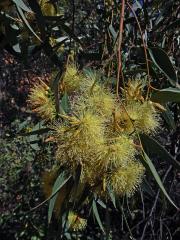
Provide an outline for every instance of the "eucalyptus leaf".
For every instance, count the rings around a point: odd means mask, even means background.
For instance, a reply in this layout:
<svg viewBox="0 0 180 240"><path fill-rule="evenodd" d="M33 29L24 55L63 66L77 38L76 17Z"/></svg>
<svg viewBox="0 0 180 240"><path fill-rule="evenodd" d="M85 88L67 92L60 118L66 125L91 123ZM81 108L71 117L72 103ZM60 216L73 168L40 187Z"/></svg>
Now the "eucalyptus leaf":
<svg viewBox="0 0 180 240"><path fill-rule="evenodd" d="M115 194L114 193L110 187L110 186L107 187L109 195L113 204L115 208L116 209L117 209L116 202Z"/></svg>
<svg viewBox="0 0 180 240"><path fill-rule="evenodd" d="M65 92L61 100L60 109L61 109L66 113L68 113L70 109L70 104L67 93Z"/></svg>
<svg viewBox="0 0 180 240"><path fill-rule="evenodd" d="M14 52L21 53L21 51L19 43L18 43L13 46L11 47L16 51Z"/></svg>
<svg viewBox="0 0 180 240"><path fill-rule="evenodd" d="M17 8L17 9L20 16L22 20L25 24L27 27L39 41L42 42L38 35L37 35L33 29L28 22L25 16L23 11L22 10L18 5Z"/></svg>
<svg viewBox="0 0 180 240"><path fill-rule="evenodd" d="M163 111L162 114L162 116L166 122L169 127L170 131L171 130L173 129L175 132L176 128L176 125L174 120L173 115L169 108L167 104L164 105L164 106L166 110L167 111Z"/></svg>
<svg viewBox="0 0 180 240"><path fill-rule="evenodd" d="M19 135L24 136L37 135L37 134L40 135L48 132L52 129L44 127L36 130L33 130L29 132L25 133L22 133Z"/></svg>
<svg viewBox="0 0 180 240"><path fill-rule="evenodd" d="M114 42L115 41L116 41L118 35L113 26L111 25L109 25L109 29L111 34L112 34Z"/></svg>
<svg viewBox="0 0 180 240"><path fill-rule="evenodd" d="M56 112L59 113L60 111L59 96L59 85L63 78L64 70L63 66L58 72L53 80L51 85L51 89L54 94L56 107Z"/></svg>
<svg viewBox="0 0 180 240"><path fill-rule="evenodd" d="M106 205L102 200L98 199L97 202L102 208L106 209L108 207Z"/></svg>
<svg viewBox="0 0 180 240"><path fill-rule="evenodd" d="M62 172L57 178L55 182L52 190L52 194L51 195L53 196L50 201L49 203L48 214L48 223L50 223L52 216L53 211L57 197L59 192L63 186L67 183L71 176L67 177L65 173L66 172Z"/></svg>
<svg viewBox="0 0 180 240"><path fill-rule="evenodd" d="M93 213L101 229L103 233L105 233L104 228L99 215L96 202L94 199L92 204L93 212Z"/></svg>
<svg viewBox="0 0 180 240"><path fill-rule="evenodd" d="M173 86L177 86L177 76L173 66L166 52L160 48L156 47L152 47L147 49L151 58L153 62L160 71L164 73L169 80L170 82Z"/></svg>
<svg viewBox="0 0 180 240"><path fill-rule="evenodd" d="M171 199L167 192L166 191L162 182L160 178L158 173L157 173L156 169L153 164L149 157L148 156L144 151L143 153L143 164L145 165L146 169L150 170L150 171L157 183L159 187L163 193L172 205L177 209L179 208L175 205L175 204Z"/></svg>
<svg viewBox="0 0 180 240"><path fill-rule="evenodd" d="M172 155L156 140L154 138L147 135L142 135L140 136L143 147L149 151L151 153L156 154L162 158L162 159L167 161L172 165L177 168L180 169L180 165L178 161L174 159Z"/></svg>
<svg viewBox="0 0 180 240"><path fill-rule="evenodd" d="M28 12L32 13L32 10L22 1L24 0L12 0L16 5L25 11Z"/></svg>
<svg viewBox="0 0 180 240"><path fill-rule="evenodd" d="M180 89L178 88L165 88L167 89L163 89L153 93L151 97L151 100L155 102L160 102L164 103L169 102L178 102L176 103L180 102Z"/></svg>

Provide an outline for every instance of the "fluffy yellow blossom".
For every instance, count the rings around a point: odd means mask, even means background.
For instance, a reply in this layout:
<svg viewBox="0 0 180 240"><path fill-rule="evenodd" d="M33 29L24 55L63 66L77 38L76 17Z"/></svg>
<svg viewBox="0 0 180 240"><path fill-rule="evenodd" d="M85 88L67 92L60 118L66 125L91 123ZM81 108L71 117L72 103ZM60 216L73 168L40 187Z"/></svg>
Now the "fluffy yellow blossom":
<svg viewBox="0 0 180 240"><path fill-rule="evenodd" d="M67 90L65 91L69 94L73 92L73 91L77 91L81 89L80 88L81 84L84 79L84 76L80 73L78 71L75 65L69 65L66 70L63 80L63 84L61 84L61 89L63 90Z"/></svg>
<svg viewBox="0 0 180 240"><path fill-rule="evenodd" d="M140 130L141 131L149 134L155 132L156 130L159 126L159 116L152 103L153 102L147 101L141 105L141 117L138 121L138 127Z"/></svg>
<svg viewBox="0 0 180 240"><path fill-rule="evenodd" d="M29 102L31 106L33 111L46 120L52 120L55 118L56 114L55 104L53 96L51 91L47 84L42 81L39 81L39 83L37 83L31 88L29 98Z"/></svg>
<svg viewBox="0 0 180 240"><path fill-rule="evenodd" d="M134 101L130 101L132 102L128 103L118 111L117 110L116 116L116 120L121 128L125 131L129 133L133 133L136 129L137 132L152 133L156 130L159 125L159 116L155 109L153 105L150 101L145 101L142 103Z"/></svg>
<svg viewBox="0 0 180 240"><path fill-rule="evenodd" d="M110 185L113 191L120 195L131 195L140 183L144 172L143 166L136 161L137 150L134 143L134 132L150 134L154 132L159 125L159 119L158 114L155 108L162 108L157 103L153 103L143 98L143 83L139 80L129 81L123 92L122 102L118 103L114 95L111 91L98 81L98 77L95 73L88 76L83 76L74 65L69 65L60 86L60 90L68 93L77 92L71 95L71 110L67 115L60 114L57 122L51 121L51 126L53 137L57 144L56 158L59 165L65 167L73 176L80 165L81 167L80 185L84 187L87 183L95 193L104 197L107 193L107 186ZM54 120L55 116L55 104L49 88L44 82L39 82L32 90L29 98L34 111L38 112L38 114L47 119ZM85 223L84 219L82 219L73 212L70 212L68 218L71 228L75 230L80 229L80 222ZM44 191L48 197L51 193L55 178L49 174L44 179ZM62 187L62 190L58 196L56 204L60 203L60 208L55 207L57 213L59 213L62 205L66 196L66 189Z"/></svg>
<svg viewBox="0 0 180 240"><path fill-rule="evenodd" d="M111 116L113 111L115 107L115 103L116 103L115 97L110 91L110 89L106 89L103 84L100 84L97 79L97 75L93 74L92 75L85 78L84 79L81 84L81 93L79 97L74 101L74 107L75 111L82 111L90 109L92 111L96 114L98 114L107 118Z"/></svg>
<svg viewBox="0 0 180 240"><path fill-rule="evenodd" d="M86 226L87 224L87 220L78 216L77 214L71 211L70 211L68 215L68 218L69 228L75 231L83 230Z"/></svg>
<svg viewBox="0 0 180 240"><path fill-rule="evenodd" d="M144 167L139 163L134 161L130 163L123 167L118 168L117 170L113 171L109 182L114 192L119 195L123 195L127 194L129 196L133 194L139 184L141 183L143 174L144 174Z"/></svg>
<svg viewBox="0 0 180 240"><path fill-rule="evenodd" d="M112 141L110 138L110 141L107 146L107 151L106 160L110 165L111 166L115 167L126 166L130 160L131 161L135 158L136 150L133 144L133 140L128 137L125 135L119 135L118 137L114 137L114 140L112 137Z"/></svg>
<svg viewBox="0 0 180 240"><path fill-rule="evenodd" d="M101 156L103 152L104 144L104 129L102 119L98 116L95 115L90 112L86 112L81 114L78 118L69 118L66 125L56 125L55 129L57 137L58 147L56 155L58 160L60 161L60 164L68 166L73 172L79 164L81 164L83 173L85 178L90 180L94 170L95 165L98 169L98 165L101 165Z"/></svg>
<svg viewBox="0 0 180 240"><path fill-rule="evenodd" d="M142 95L143 93L144 84L142 80L138 79L136 80L129 80L126 87L124 88L126 89L122 89L123 92L125 96L126 100L138 100L143 101L144 99Z"/></svg>
<svg viewBox="0 0 180 240"><path fill-rule="evenodd" d="M89 75L91 76L86 76L86 79L85 77L83 82L82 80L82 83L80 87L81 93L84 95L89 95L93 93L99 92L100 91L102 86L99 83L96 75L94 74Z"/></svg>
<svg viewBox="0 0 180 240"><path fill-rule="evenodd" d="M86 92L78 98L75 102L75 109L78 111L83 111L81 110L89 109L95 113L107 118L111 116L115 106L115 97L109 92L103 88L104 87L96 84L98 88L93 89L93 85L91 91L90 90Z"/></svg>
<svg viewBox="0 0 180 240"><path fill-rule="evenodd" d="M132 134L135 130L135 123L141 116L139 110L139 109L141 105L138 103L134 102L131 104L125 105L124 107L120 107L120 109L115 111L115 123L120 127L120 131Z"/></svg>
<svg viewBox="0 0 180 240"><path fill-rule="evenodd" d="M57 14L55 6L50 1L46 0L40 0L39 2L41 9L42 12L44 16L55 16Z"/></svg>

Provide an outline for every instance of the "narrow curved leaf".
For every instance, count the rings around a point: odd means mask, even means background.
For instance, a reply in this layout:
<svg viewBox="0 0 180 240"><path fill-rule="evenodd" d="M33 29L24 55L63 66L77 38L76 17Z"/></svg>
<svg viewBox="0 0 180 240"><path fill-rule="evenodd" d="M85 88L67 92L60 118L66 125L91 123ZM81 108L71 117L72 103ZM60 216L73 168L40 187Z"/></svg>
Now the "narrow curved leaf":
<svg viewBox="0 0 180 240"><path fill-rule="evenodd" d="M150 170L150 172L151 172L159 187L163 193L172 205L177 209L179 208L175 205L175 204L171 199L167 192L166 191L162 182L160 178L158 173L157 173L156 169L153 164L152 162L146 153L143 150L143 164L145 165L146 169Z"/></svg>
<svg viewBox="0 0 180 240"><path fill-rule="evenodd" d="M171 102L180 102L180 89L176 88L165 88L167 89L163 89L152 94L151 99L152 101L157 102L164 102L162 103Z"/></svg>
<svg viewBox="0 0 180 240"><path fill-rule="evenodd" d="M28 132L25 132L21 133L20 131L19 135L22 136L26 136L37 135L41 134L46 133L51 129L44 126L44 120L43 120L39 122L30 130L32 131Z"/></svg>
<svg viewBox="0 0 180 240"><path fill-rule="evenodd" d="M61 185L58 189L57 187L57 190L53 193L46 199L42 202L36 206L32 208L27 212L31 213L30 212L34 211L45 204L53 198L65 184L71 179L72 179L72 176L69 176L65 181L62 186Z"/></svg>
<svg viewBox="0 0 180 240"><path fill-rule="evenodd" d="M70 109L70 104L67 93L65 92L61 100L60 109L61 109L66 113L68 113Z"/></svg>
<svg viewBox="0 0 180 240"><path fill-rule="evenodd" d="M59 113L60 111L59 96L59 84L63 78L64 68L63 66L61 69L60 67L60 69L56 75L53 81L52 80L51 88L54 94L56 107L56 112Z"/></svg>
<svg viewBox="0 0 180 240"><path fill-rule="evenodd" d="M37 39L41 42L42 42L38 35L37 35L28 22L22 10L19 6L16 5L18 12L22 20L30 31L34 34L34 37L35 35Z"/></svg>
<svg viewBox="0 0 180 240"><path fill-rule="evenodd" d="M16 53L21 53L21 51L20 44L18 43L13 46L12 47Z"/></svg>
<svg viewBox="0 0 180 240"><path fill-rule="evenodd" d="M174 159L172 155L157 141L154 138L147 135L142 135L140 136L143 147L149 151L151 153L156 154L162 158L162 159L167 161L172 165L177 168L180 169L180 165L178 161Z"/></svg>
<svg viewBox="0 0 180 240"><path fill-rule="evenodd" d="M32 13L32 10L28 7L26 6L28 5L24 5L26 4L22 1L24 0L13 0L14 3L19 7L25 11L28 12Z"/></svg>
<svg viewBox="0 0 180 240"><path fill-rule="evenodd" d="M50 223L53 211L55 205L56 199L58 195L58 193L63 186L67 183L71 176L70 176L67 178L65 173L63 171L58 177L55 182L52 190L52 194L50 195L54 195L53 196L50 201L48 211L48 223Z"/></svg>
<svg viewBox="0 0 180 240"><path fill-rule="evenodd" d="M164 73L169 80L170 82L173 86L177 86L177 78L176 73L170 60L168 56L165 51L160 48L156 47L151 47L153 48L148 48L148 51L152 60L157 67L158 67L160 71Z"/></svg>
<svg viewBox="0 0 180 240"><path fill-rule="evenodd" d="M36 130L33 130L29 132L25 133L21 133L18 135L23 136L38 135L46 133L50 131L52 129L48 128L44 128L46 127Z"/></svg>
<svg viewBox="0 0 180 240"><path fill-rule="evenodd" d="M102 208L106 209L108 207L106 205L102 200L98 199L97 202Z"/></svg>
<svg viewBox="0 0 180 240"><path fill-rule="evenodd" d="M118 35L113 26L112 25L111 23L109 26L109 30L113 37L114 43L116 40Z"/></svg>
<svg viewBox="0 0 180 240"><path fill-rule="evenodd" d="M92 204L94 216L95 216L98 223L100 227L103 232L104 233L105 233L104 228L101 221L98 211L97 207L96 202L97 201L93 200L93 204Z"/></svg>
<svg viewBox="0 0 180 240"><path fill-rule="evenodd" d="M166 110L167 111L163 111L162 114L162 116L166 122L170 129L171 130L173 129L175 132L176 128L176 124L174 120L173 115L169 108L167 104L164 105L164 106Z"/></svg>
<svg viewBox="0 0 180 240"><path fill-rule="evenodd" d="M115 194L114 193L110 187L109 186L107 187L109 195L113 204L115 208L116 209L117 209L116 202Z"/></svg>

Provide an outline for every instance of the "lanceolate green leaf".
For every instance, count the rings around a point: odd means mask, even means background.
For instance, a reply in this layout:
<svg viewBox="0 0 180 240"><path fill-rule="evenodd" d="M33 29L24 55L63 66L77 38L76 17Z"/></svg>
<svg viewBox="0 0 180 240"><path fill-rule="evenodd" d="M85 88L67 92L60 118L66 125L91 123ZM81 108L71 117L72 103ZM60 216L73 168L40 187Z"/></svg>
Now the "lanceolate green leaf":
<svg viewBox="0 0 180 240"><path fill-rule="evenodd" d="M152 94L151 99L152 101L156 102L160 102L164 103L169 102L180 102L180 88L165 88L167 89L163 89L156 92Z"/></svg>
<svg viewBox="0 0 180 240"><path fill-rule="evenodd" d="M172 205L177 209L179 208L175 205L175 204L171 199L166 191L160 178L157 172L155 167L154 166L152 162L146 153L143 150L143 164L145 165L146 169L150 170L150 172L151 172L159 187L163 193Z"/></svg>
<svg viewBox="0 0 180 240"><path fill-rule="evenodd" d="M102 200L98 199L97 202L102 208L106 209L108 207L106 205Z"/></svg>
<svg viewBox="0 0 180 240"><path fill-rule="evenodd" d="M52 129L48 128L43 127L43 128L37 130L33 130L29 132L24 133L20 133L20 136L24 136L37 135L43 134L48 132Z"/></svg>
<svg viewBox="0 0 180 240"><path fill-rule="evenodd" d="M109 29L113 37L114 43L116 40L118 35L113 26L111 25L113 24L109 25Z"/></svg>
<svg viewBox="0 0 180 240"><path fill-rule="evenodd" d="M23 1L24 0L13 0L13 1L16 5L22 9L27 12L31 12L32 14L32 10L28 7L27 7Z"/></svg>
<svg viewBox="0 0 180 240"><path fill-rule="evenodd" d="M93 213L100 227L103 232L104 233L105 233L104 228L101 221L98 211L96 202L97 201L93 200L93 204L92 205L93 209Z"/></svg>
<svg viewBox="0 0 180 240"><path fill-rule="evenodd" d="M50 195L54 195L53 196L50 201L48 211L48 223L50 223L53 211L55 205L56 199L58 195L58 193L63 186L67 183L71 176L67 177L65 173L66 172L62 172L58 177L55 182L52 190L52 194Z"/></svg>
<svg viewBox="0 0 180 240"><path fill-rule="evenodd" d="M36 34L28 22L22 10L19 6L16 5L18 12L22 20L30 31L34 34L39 41L42 42L38 35Z"/></svg>
<svg viewBox="0 0 180 240"><path fill-rule="evenodd" d="M166 122L167 125L169 126L170 130L176 130L176 125L174 120L173 115L168 106L167 105L166 103L164 106L165 108L167 110L162 112L162 116Z"/></svg>
<svg viewBox="0 0 180 240"><path fill-rule="evenodd" d="M170 60L168 56L165 51L160 48L156 47L151 47L153 48L148 48L148 51L152 60L157 67L164 73L169 80L170 82L173 86L177 86L177 78L176 73Z"/></svg>
<svg viewBox="0 0 180 240"><path fill-rule="evenodd" d="M47 25L44 17L42 13L41 8L37 1L31 0L27 0L31 8L35 14L36 18L37 25L40 31L41 38L43 42L42 46L46 54L51 60L54 64L60 68L62 68L63 64L63 62L64 61L60 60L55 51L53 51L53 49L49 42L49 33L47 29Z"/></svg>
<svg viewBox="0 0 180 240"><path fill-rule="evenodd" d="M56 112L59 113L60 111L59 96L59 85L62 79L63 79L64 67L61 67L61 68L56 75L53 81L52 80L51 88L54 94L56 107Z"/></svg>
<svg viewBox="0 0 180 240"><path fill-rule="evenodd" d="M60 105L62 109L65 113L68 113L70 109L70 105L67 93L65 92L61 100L61 104Z"/></svg>
<svg viewBox="0 0 180 240"><path fill-rule="evenodd" d="M107 187L109 195L113 204L116 210L117 207L116 204L116 200L115 195L111 188L109 186Z"/></svg>
<svg viewBox="0 0 180 240"><path fill-rule="evenodd" d="M154 138L147 135L142 135L140 136L143 147L149 151L151 153L156 154L162 158L162 159L167 161L172 165L177 168L180 169L180 165L178 161L176 161L170 153L157 141Z"/></svg>

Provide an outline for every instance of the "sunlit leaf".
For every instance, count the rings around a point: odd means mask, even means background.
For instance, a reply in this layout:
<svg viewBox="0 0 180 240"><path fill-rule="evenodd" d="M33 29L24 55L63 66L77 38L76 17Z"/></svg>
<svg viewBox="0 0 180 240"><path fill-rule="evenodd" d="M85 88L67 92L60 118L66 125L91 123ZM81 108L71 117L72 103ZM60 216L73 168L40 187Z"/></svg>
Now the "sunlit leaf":
<svg viewBox="0 0 180 240"><path fill-rule="evenodd" d="M25 11L28 12L32 13L32 10L22 1L24 0L12 0L16 5Z"/></svg>
<svg viewBox="0 0 180 240"><path fill-rule="evenodd" d="M106 209L108 207L106 205L102 200L98 199L97 202L102 208Z"/></svg>
<svg viewBox="0 0 180 240"><path fill-rule="evenodd" d="M30 31L32 32L37 39L41 42L42 42L38 35L37 35L28 22L22 10L18 5L17 8L17 9L20 16L22 20Z"/></svg>
<svg viewBox="0 0 180 240"><path fill-rule="evenodd" d="M93 209L93 213L100 227L103 232L104 233L105 233L104 228L101 221L98 211L96 202L97 201L93 200L93 204L92 205Z"/></svg>
<svg viewBox="0 0 180 240"><path fill-rule="evenodd" d="M52 216L53 210L55 205L56 199L61 188L67 183L71 176L67 177L65 173L66 172L62 172L58 177L55 182L53 187L52 192L53 197L51 199L49 203L48 214L48 223L50 223Z"/></svg>

